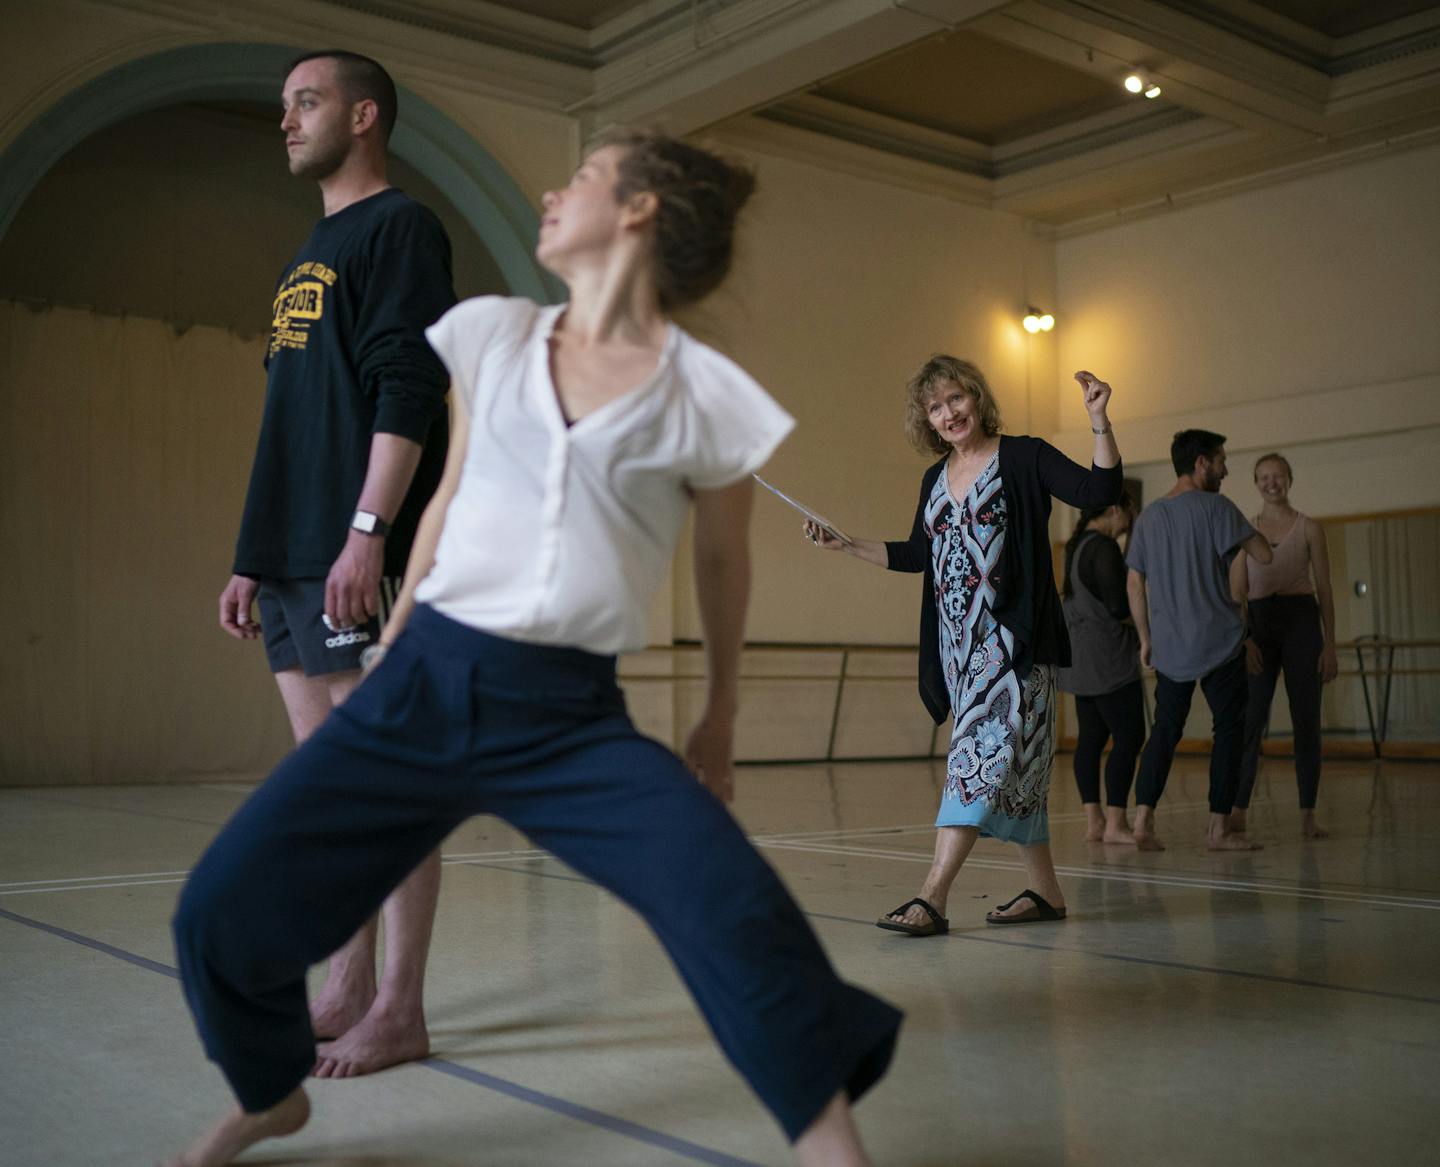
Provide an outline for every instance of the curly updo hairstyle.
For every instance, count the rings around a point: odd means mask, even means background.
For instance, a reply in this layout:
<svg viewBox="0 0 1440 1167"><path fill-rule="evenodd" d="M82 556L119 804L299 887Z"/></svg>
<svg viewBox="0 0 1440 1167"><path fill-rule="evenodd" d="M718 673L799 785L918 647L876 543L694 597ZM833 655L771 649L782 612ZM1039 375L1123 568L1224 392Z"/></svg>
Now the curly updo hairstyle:
<svg viewBox="0 0 1440 1167"><path fill-rule="evenodd" d="M731 266L736 218L755 188L753 171L675 138L651 130L619 129L600 135L594 148L614 146L624 151L618 164L617 201L622 202L640 192L652 192L657 198L655 257L660 306L667 312L699 301L722 283Z"/></svg>

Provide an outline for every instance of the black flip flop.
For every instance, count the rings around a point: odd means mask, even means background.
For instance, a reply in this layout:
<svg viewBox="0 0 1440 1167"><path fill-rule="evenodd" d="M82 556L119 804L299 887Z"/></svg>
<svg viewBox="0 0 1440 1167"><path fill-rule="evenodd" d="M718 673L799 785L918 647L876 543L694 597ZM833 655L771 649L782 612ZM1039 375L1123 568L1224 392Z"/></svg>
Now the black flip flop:
<svg viewBox="0 0 1440 1167"><path fill-rule="evenodd" d="M922 937L945 934L949 931L949 922L936 911L933 906L923 899L917 897L908 901L876 921L876 926L880 928L904 933L911 936ZM901 915L917 904L930 917L929 924L916 925L888 919L888 916Z"/></svg>
<svg viewBox="0 0 1440 1167"><path fill-rule="evenodd" d="M1066 918L1067 908L1056 909L1037 893L1028 888L1011 900L986 914L986 923L995 925L1025 924L1043 922L1056 922ZM1006 917L995 916L995 912L1007 911L1019 901L1027 897L1033 901L1035 908L1016 916Z"/></svg>

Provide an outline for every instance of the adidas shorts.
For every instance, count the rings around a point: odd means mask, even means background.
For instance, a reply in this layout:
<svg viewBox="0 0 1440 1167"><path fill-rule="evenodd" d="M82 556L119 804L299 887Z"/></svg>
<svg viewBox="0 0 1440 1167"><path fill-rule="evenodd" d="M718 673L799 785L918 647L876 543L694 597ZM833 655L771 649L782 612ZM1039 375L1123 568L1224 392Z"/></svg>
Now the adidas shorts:
<svg viewBox="0 0 1440 1167"><path fill-rule="evenodd" d="M341 631L327 628L323 620L325 578L278 579L264 576L259 582L258 601L264 645L272 673L301 667L307 677L358 669L360 652L377 640L400 589L400 577L383 577L380 582L380 611L378 616L364 625Z"/></svg>

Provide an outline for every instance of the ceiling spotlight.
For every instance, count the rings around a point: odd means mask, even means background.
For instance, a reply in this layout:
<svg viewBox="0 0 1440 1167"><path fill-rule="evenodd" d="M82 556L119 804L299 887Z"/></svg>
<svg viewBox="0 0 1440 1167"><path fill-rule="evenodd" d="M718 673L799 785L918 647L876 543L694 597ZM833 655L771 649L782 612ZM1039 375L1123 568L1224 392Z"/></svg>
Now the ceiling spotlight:
<svg viewBox="0 0 1440 1167"><path fill-rule="evenodd" d="M1144 92L1144 96L1148 99L1154 99L1161 95L1161 87L1152 83Z"/></svg>
<svg viewBox="0 0 1440 1167"><path fill-rule="evenodd" d="M1123 83L1126 90L1133 94L1140 94L1145 88L1146 84L1144 79L1140 75L1132 73L1125 78Z"/></svg>
<svg viewBox="0 0 1440 1167"><path fill-rule="evenodd" d="M1043 312L1032 306L1027 309L1027 313L1021 322L1026 331L1032 334L1051 331L1055 323L1053 315L1047 312Z"/></svg>

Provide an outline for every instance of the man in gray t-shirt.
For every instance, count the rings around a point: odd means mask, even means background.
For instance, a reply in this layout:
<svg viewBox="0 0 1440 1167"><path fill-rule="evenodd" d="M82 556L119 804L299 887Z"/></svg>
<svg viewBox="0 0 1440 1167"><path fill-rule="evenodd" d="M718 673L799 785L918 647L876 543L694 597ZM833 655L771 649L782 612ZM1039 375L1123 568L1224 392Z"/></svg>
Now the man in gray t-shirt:
<svg viewBox="0 0 1440 1167"><path fill-rule="evenodd" d="M1231 561L1241 547L1261 562L1270 562L1271 548L1231 501L1218 493L1226 472L1225 437L1202 429L1175 433L1170 453L1178 479L1168 494L1145 509L1136 522L1127 553L1129 601L1140 640L1142 663L1156 670L1155 721L1142 756L1137 783L1135 837L1142 850L1164 849L1155 836L1154 815L1186 723L1197 681L1212 712L1214 735L1210 767L1208 848L1215 850L1250 850L1259 846L1226 829L1240 774L1247 689L1244 645L1245 629L1239 602L1231 595L1228 574Z"/></svg>

